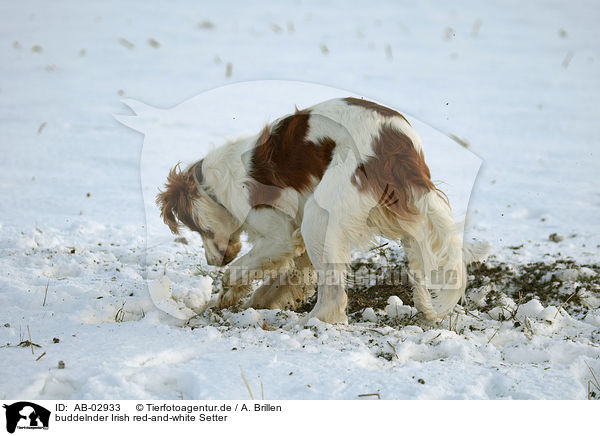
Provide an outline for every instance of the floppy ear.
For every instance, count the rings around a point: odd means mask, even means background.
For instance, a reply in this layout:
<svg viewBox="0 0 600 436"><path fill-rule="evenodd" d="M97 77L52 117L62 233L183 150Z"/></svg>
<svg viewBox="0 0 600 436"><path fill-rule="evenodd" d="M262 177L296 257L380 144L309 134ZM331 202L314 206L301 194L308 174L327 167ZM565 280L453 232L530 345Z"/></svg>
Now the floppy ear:
<svg viewBox="0 0 600 436"><path fill-rule="evenodd" d="M169 227L172 233L179 234L180 221L182 217L191 217L192 203L193 198L196 193L196 187L193 178L190 174L184 173L180 170L180 165L179 163L170 170L165 187L165 191L159 191L156 199L156 203L160 209L163 220Z"/></svg>
<svg viewBox="0 0 600 436"><path fill-rule="evenodd" d="M174 213L175 205L172 200L173 200L173 196L169 194L169 190L165 191L160 191L156 199L157 204L161 210L161 216L163 220L169 227L172 233L179 234L179 224L177 221Z"/></svg>

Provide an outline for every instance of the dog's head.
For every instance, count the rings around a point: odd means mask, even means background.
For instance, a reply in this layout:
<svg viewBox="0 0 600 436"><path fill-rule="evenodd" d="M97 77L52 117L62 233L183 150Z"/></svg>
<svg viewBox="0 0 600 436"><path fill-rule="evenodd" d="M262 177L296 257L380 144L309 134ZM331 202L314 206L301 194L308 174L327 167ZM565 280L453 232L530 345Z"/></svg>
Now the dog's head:
<svg viewBox="0 0 600 436"><path fill-rule="evenodd" d="M156 201L161 211L161 216L174 234L178 234L181 224L201 235L204 244L207 263L211 265L223 266L232 261L237 255L241 249L240 236L240 226L228 211L203 184L202 169L203 161L199 161L186 170L181 170L179 164L170 170L164 191L159 191Z"/></svg>

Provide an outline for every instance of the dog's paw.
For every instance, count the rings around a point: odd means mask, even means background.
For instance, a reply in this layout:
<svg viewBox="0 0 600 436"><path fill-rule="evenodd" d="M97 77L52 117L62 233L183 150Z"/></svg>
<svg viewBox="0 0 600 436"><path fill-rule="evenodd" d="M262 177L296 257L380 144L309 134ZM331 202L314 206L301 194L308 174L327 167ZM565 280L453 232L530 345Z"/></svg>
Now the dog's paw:
<svg viewBox="0 0 600 436"><path fill-rule="evenodd" d="M217 308L222 309L230 307L236 305L239 301L239 300L250 292L252 288L249 286L237 286L235 287L227 288L220 291L217 298Z"/></svg>
<svg viewBox="0 0 600 436"><path fill-rule="evenodd" d="M238 301L231 289L226 289L228 290L223 290L219 292L217 299L217 308L222 309L230 307L234 305Z"/></svg>
<svg viewBox="0 0 600 436"><path fill-rule="evenodd" d="M326 323L333 324L348 324L348 318L345 312L335 311L329 311L315 310L313 309L305 318L301 319L299 323L302 326L306 326L312 318L316 318L321 321Z"/></svg>
<svg viewBox="0 0 600 436"><path fill-rule="evenodd" d="M224 288L228 288L242 285L244 277L241 269L230 267L224 273L221 280Z"/></svg>
<svg viewBox="0 0 600 436"><path fill-rule="evenodd" d="M293 244L294 250L294 257L297 257L301 255L306 251L306 247L300 229L298 229L293 232L292 237Z"/></svg>
<svg viewBox="0 0 600 436"><path fill-rule="evenodd" d="M231 270L229 269L227 269L223 274L221 278L221 281L224 288L228 288L230 285L230 280ZM223 291L220 291L222 292L218 295L220 296Z"/></svg>

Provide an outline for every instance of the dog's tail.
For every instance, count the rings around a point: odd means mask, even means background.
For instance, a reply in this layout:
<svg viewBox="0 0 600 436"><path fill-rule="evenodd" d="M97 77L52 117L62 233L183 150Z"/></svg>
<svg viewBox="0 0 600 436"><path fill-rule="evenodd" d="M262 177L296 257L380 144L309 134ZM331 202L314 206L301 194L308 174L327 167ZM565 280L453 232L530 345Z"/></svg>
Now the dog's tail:
<svg viewBox="0 0 600 436"><path fill-rule="evenodd" d="M473 242L463 243L463 223L455 223L448 203L435 192L431 192L422 196L416 203L421 219L420 225L412 230L410 245L406 251L411 265L411 274L414 290L414 300L416 308L421 311L428 320L439 320L452 310L457 303L464 295L466 284L466 265L472 262L485 259L491 247L489 243Z"/></svg>
<svg viewBox="0 0 600 436"><path fill-rule="evenodd" d="M462 251L463 253L463 262L467 265L474 262L480 262L486 259L493 245L489 242L477 241L471 242L464 242Z"/></svg>

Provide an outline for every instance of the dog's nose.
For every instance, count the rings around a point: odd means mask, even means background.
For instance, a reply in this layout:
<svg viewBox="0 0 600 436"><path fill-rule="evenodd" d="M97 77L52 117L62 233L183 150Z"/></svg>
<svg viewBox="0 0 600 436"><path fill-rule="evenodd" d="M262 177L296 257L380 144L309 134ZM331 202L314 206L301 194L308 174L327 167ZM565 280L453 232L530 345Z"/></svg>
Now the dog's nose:
<svg viewBox="0 0 600 436"><path fill-rule="evenodd" d="M207 264L211 266L222 266L223 264L223 255L220 253L216 255L209 255L209 253L206 253L206 256Z"/></svg>
<svg viewBox="0 0 600 436"><path fill-rule="evenodd" d="M230 263L235 257L235 255L234 255L227 250L223 253L221 266L224 266Z"/></svg>
<svg viewBox="0 0 600 436"><path fill-rule="evenodd" d="M224 266L230 263L235 257L233 254L227 251L220 251L218 255L213 257L214 256L207 256L206 261L207 259L207 264L211 266Z"/></svg>

